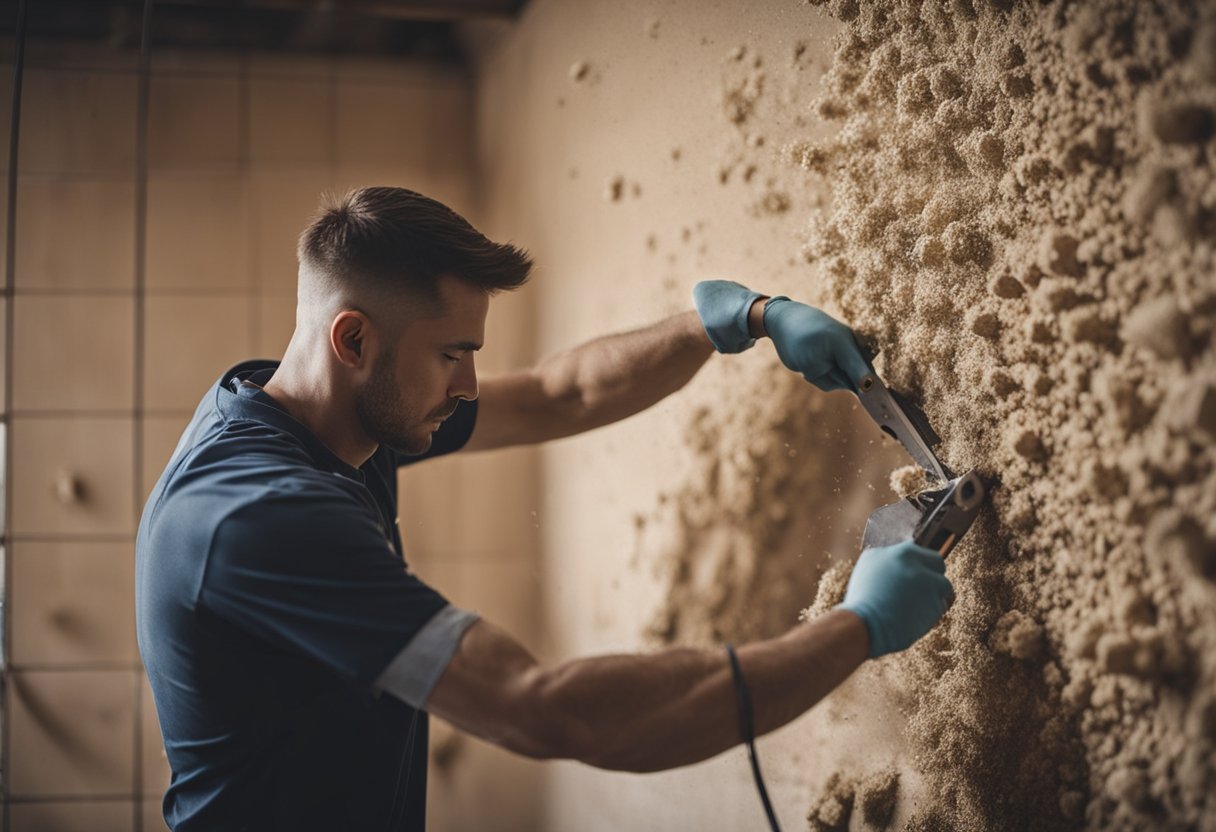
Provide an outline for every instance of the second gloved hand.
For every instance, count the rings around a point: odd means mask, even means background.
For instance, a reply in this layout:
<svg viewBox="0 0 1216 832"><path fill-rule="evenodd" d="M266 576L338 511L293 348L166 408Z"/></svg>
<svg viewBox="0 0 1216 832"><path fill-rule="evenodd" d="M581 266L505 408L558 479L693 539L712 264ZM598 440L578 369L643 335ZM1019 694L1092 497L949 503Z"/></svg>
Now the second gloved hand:
<svg viewBox="0 0 1216 832"><path fill-rule="evenodd" d="M789 369L802 374L806 380L826 392L844 388L857 394L861 377L872 371L850 328L817 309L778 295L765 304L763 318L765 328L783 364Z"/></svg>
<svg viewBox="0 0 1216 832"><path fill-rule="evenodd" d="M906 649L930 630L947 610L954 597L953 589L945 574L945 561L938 553L908 540L892 545L863 551L855 566L847 587L844 602L837 608L849 610L863 619L870 637L870 658Z"/></svg>

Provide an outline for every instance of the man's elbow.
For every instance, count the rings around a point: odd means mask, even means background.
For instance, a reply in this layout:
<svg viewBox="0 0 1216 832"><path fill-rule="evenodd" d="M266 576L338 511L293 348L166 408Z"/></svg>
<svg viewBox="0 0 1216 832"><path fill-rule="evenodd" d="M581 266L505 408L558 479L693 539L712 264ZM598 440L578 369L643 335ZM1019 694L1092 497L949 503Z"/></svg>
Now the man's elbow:
<svg viewBox="0 0 1216 832"><path fill-rule="evenodd" d="M657 766L638 756L635 750L616 747L602 736L598 735L576 719L563 719L553 714L524 734L518 734L502 745L507 749L536 760L570 760L601 769L634 773L644 773L660 770L663 766Z"/></svg>
<svg viewBox="0 0 1216 832"><path fill-rule="evenodd" d="M563 696L560 686L538 669L516 695L509 730L499 743L512 752L538 760L572 760L600 768L627 771L646 770L634 768L625 749L617 748L612 727L595 724Z"/></svg>

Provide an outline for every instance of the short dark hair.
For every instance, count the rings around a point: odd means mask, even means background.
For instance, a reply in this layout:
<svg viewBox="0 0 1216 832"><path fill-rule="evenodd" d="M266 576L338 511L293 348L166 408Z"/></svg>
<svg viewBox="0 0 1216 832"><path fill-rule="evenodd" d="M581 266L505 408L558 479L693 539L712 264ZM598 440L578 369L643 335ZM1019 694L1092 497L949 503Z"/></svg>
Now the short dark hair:
<svg viewBox="0 0 1216 832"><path fill-rule="evenodd" d="M529 253L512 245L492 242L456 212L436 200L402 187L377 186L354 189L342 198L325 206L299 238L297 253L301 264L319 272L325 277L354 289L364 287L376 290L401 291L434 303L439 299L438 279L449 274L489 293L514 289L526 283L533 264Z"/></svg>

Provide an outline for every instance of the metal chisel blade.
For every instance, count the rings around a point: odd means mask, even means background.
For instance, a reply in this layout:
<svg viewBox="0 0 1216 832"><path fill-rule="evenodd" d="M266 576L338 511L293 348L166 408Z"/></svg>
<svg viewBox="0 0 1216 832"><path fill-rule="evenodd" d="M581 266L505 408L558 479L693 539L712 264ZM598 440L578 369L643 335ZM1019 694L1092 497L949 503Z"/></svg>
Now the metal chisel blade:
<svg viewBox="0 0 1216 832"><path fill-rule="evenodd" d="M862 549L891 545L910 538L918 544L935 550L945 557L964 536L986 500L988 488L983 479L974 471L970 471L947 483L944 488L926 491L878 508L869 515L863 534Z"/></svg>
<svg viewBox="0 0 1216 832"><path fill-rule="evenodd" d="M929 424L924 414L910 402L887 388L876 374L870 373L862 378L859 395L862 405L882 430L896 439L907 451L915 462L942 482L947 482L955 477L953 473L938 460L931 448L941 441Z"/></svg>

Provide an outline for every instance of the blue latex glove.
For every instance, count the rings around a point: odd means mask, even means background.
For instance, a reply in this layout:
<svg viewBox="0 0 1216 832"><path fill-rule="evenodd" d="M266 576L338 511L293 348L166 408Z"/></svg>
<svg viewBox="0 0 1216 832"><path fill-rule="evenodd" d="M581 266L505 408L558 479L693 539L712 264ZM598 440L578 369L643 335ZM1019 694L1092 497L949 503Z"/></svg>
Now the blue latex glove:
<svg viewBox="0 0 1216 832"><path fill-rule="evenodd" d="M844 388L857 394L861 378L873 370L856 341L851 329L818 309L778 295L765 304L763 316L765 328L783 364L791 370L801 373L806 380L826 392Z"/></svg>
<svg viewBox="0 0 1216 832"><path fill-rule="evenodd" d="M854 612L865 622L870 638L870 657L874 658L906 649L930 630L940 619L954 599L953 587L945 575L945 560L936 552L908 540L892 545L863 551L854 568L847 587L844 601L838 608Z"/></svg>
<svg viewBox="0 0 1216 832"><path fill-rule="evenodd" d="M756 341L750 334L748 323L748 314L754 302L764 296L732 281L722 280L700 281L693 289L694 302L709 339L719 353L738 353L750 348Z"/></svg>

